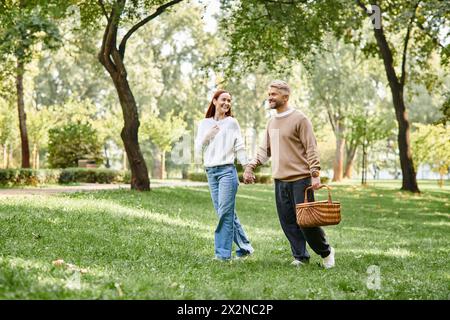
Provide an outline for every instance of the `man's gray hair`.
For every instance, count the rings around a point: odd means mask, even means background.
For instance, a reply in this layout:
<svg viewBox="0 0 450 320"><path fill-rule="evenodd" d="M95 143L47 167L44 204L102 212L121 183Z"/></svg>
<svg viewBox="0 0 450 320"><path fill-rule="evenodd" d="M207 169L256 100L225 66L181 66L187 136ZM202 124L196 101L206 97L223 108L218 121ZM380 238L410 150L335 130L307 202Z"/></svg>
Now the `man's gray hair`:
<svg viewBox="0 0 450 320"><path fill-rule="evenodd" d="M277 89L281 91L287 95L290 95L290 88L288 84L284 81L280 80L274 80L269 84L269 88L272 87Z"/></svg>

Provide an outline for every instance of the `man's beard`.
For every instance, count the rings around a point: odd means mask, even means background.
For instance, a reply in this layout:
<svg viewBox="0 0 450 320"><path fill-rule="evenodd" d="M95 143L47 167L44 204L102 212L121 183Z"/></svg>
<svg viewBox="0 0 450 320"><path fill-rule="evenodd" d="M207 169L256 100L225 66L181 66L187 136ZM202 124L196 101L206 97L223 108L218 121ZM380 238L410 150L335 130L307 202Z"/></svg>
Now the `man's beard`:
<svg viewBox="0 0 450 320"><path fill-rule="evenodd" d="M272 102L269 102L269 105L270 109L276 109L282 106L282 103L278 101L274 100L273 103L275 104L272 104Z"/></svg>

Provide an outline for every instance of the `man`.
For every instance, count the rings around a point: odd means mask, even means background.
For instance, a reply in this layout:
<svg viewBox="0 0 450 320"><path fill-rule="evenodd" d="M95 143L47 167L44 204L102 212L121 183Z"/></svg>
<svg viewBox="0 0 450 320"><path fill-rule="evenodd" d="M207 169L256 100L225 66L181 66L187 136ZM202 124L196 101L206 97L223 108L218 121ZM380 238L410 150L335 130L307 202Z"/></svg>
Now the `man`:
<svg viewBox="0 0 450 320"><path fill-rule="evenodd" d="M293 265L300 266L309 262L310 256L306 248L306 242L318 254L323 258L323 266L328 269L334 267L334 249L327 243L324 232L321 227L301 228L296 224L296 203L304 203L304 192L306 187L312 184L314 191L320 187L320 164L316 141L310 120L302 113L289 107L289 101L290 89L287 83L276 79L268 86L268 101L271 109L275 109L278 113L269 120L262 145L258 149L257 156L247 166L244 173L244 183L252 183L255 179L253 172L256 167L263 164L272 158L272 175L275 181L275 193L277 210L281 226L290 244L294 258ZM314 201L313 191L309 189L308 196L308 201Z"/></svg>

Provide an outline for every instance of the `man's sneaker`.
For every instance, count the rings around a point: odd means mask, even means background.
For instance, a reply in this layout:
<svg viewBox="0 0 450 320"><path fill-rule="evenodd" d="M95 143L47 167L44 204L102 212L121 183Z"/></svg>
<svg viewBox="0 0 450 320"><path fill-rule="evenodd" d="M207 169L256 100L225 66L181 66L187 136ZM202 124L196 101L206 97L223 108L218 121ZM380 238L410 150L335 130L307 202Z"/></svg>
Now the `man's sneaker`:
<svg viewBox="0 0 450 320"><path fill-rule="evenodd" d="M327 257L323 258L323 265L325 269L329 269L334 267L335 265L335 251L333 247L331 247L330 252L330 253Z"/></svg>
<svg viewBox="0 0 450 320"><path fill-rule="evenodd" d="M293 265L297 267L300 267L305 265L309 263L307 260L303 261L301 261L296 259L290 263L292 264L290 265Z"/></svg>
<svg viewBox="0 0 450 320"><path fill-rule="evenodd" d="M236 256L232 259L242 261L248 259L250 255L251 254L247 254L245 255L240 256Z"/></svg>

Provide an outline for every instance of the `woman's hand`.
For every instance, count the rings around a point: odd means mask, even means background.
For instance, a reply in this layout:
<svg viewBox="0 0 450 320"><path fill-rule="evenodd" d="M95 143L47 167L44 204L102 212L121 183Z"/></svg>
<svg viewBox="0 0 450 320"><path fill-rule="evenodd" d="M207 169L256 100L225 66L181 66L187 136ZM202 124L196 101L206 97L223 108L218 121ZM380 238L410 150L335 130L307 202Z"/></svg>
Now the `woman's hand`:
<svg viewBox="0 0 450 320"><path fill-rule="evenodd" d="M219 126L216 124L207 132L205 136L205 140L203 141L207 142L213 139L220 130Z"/></svg>

